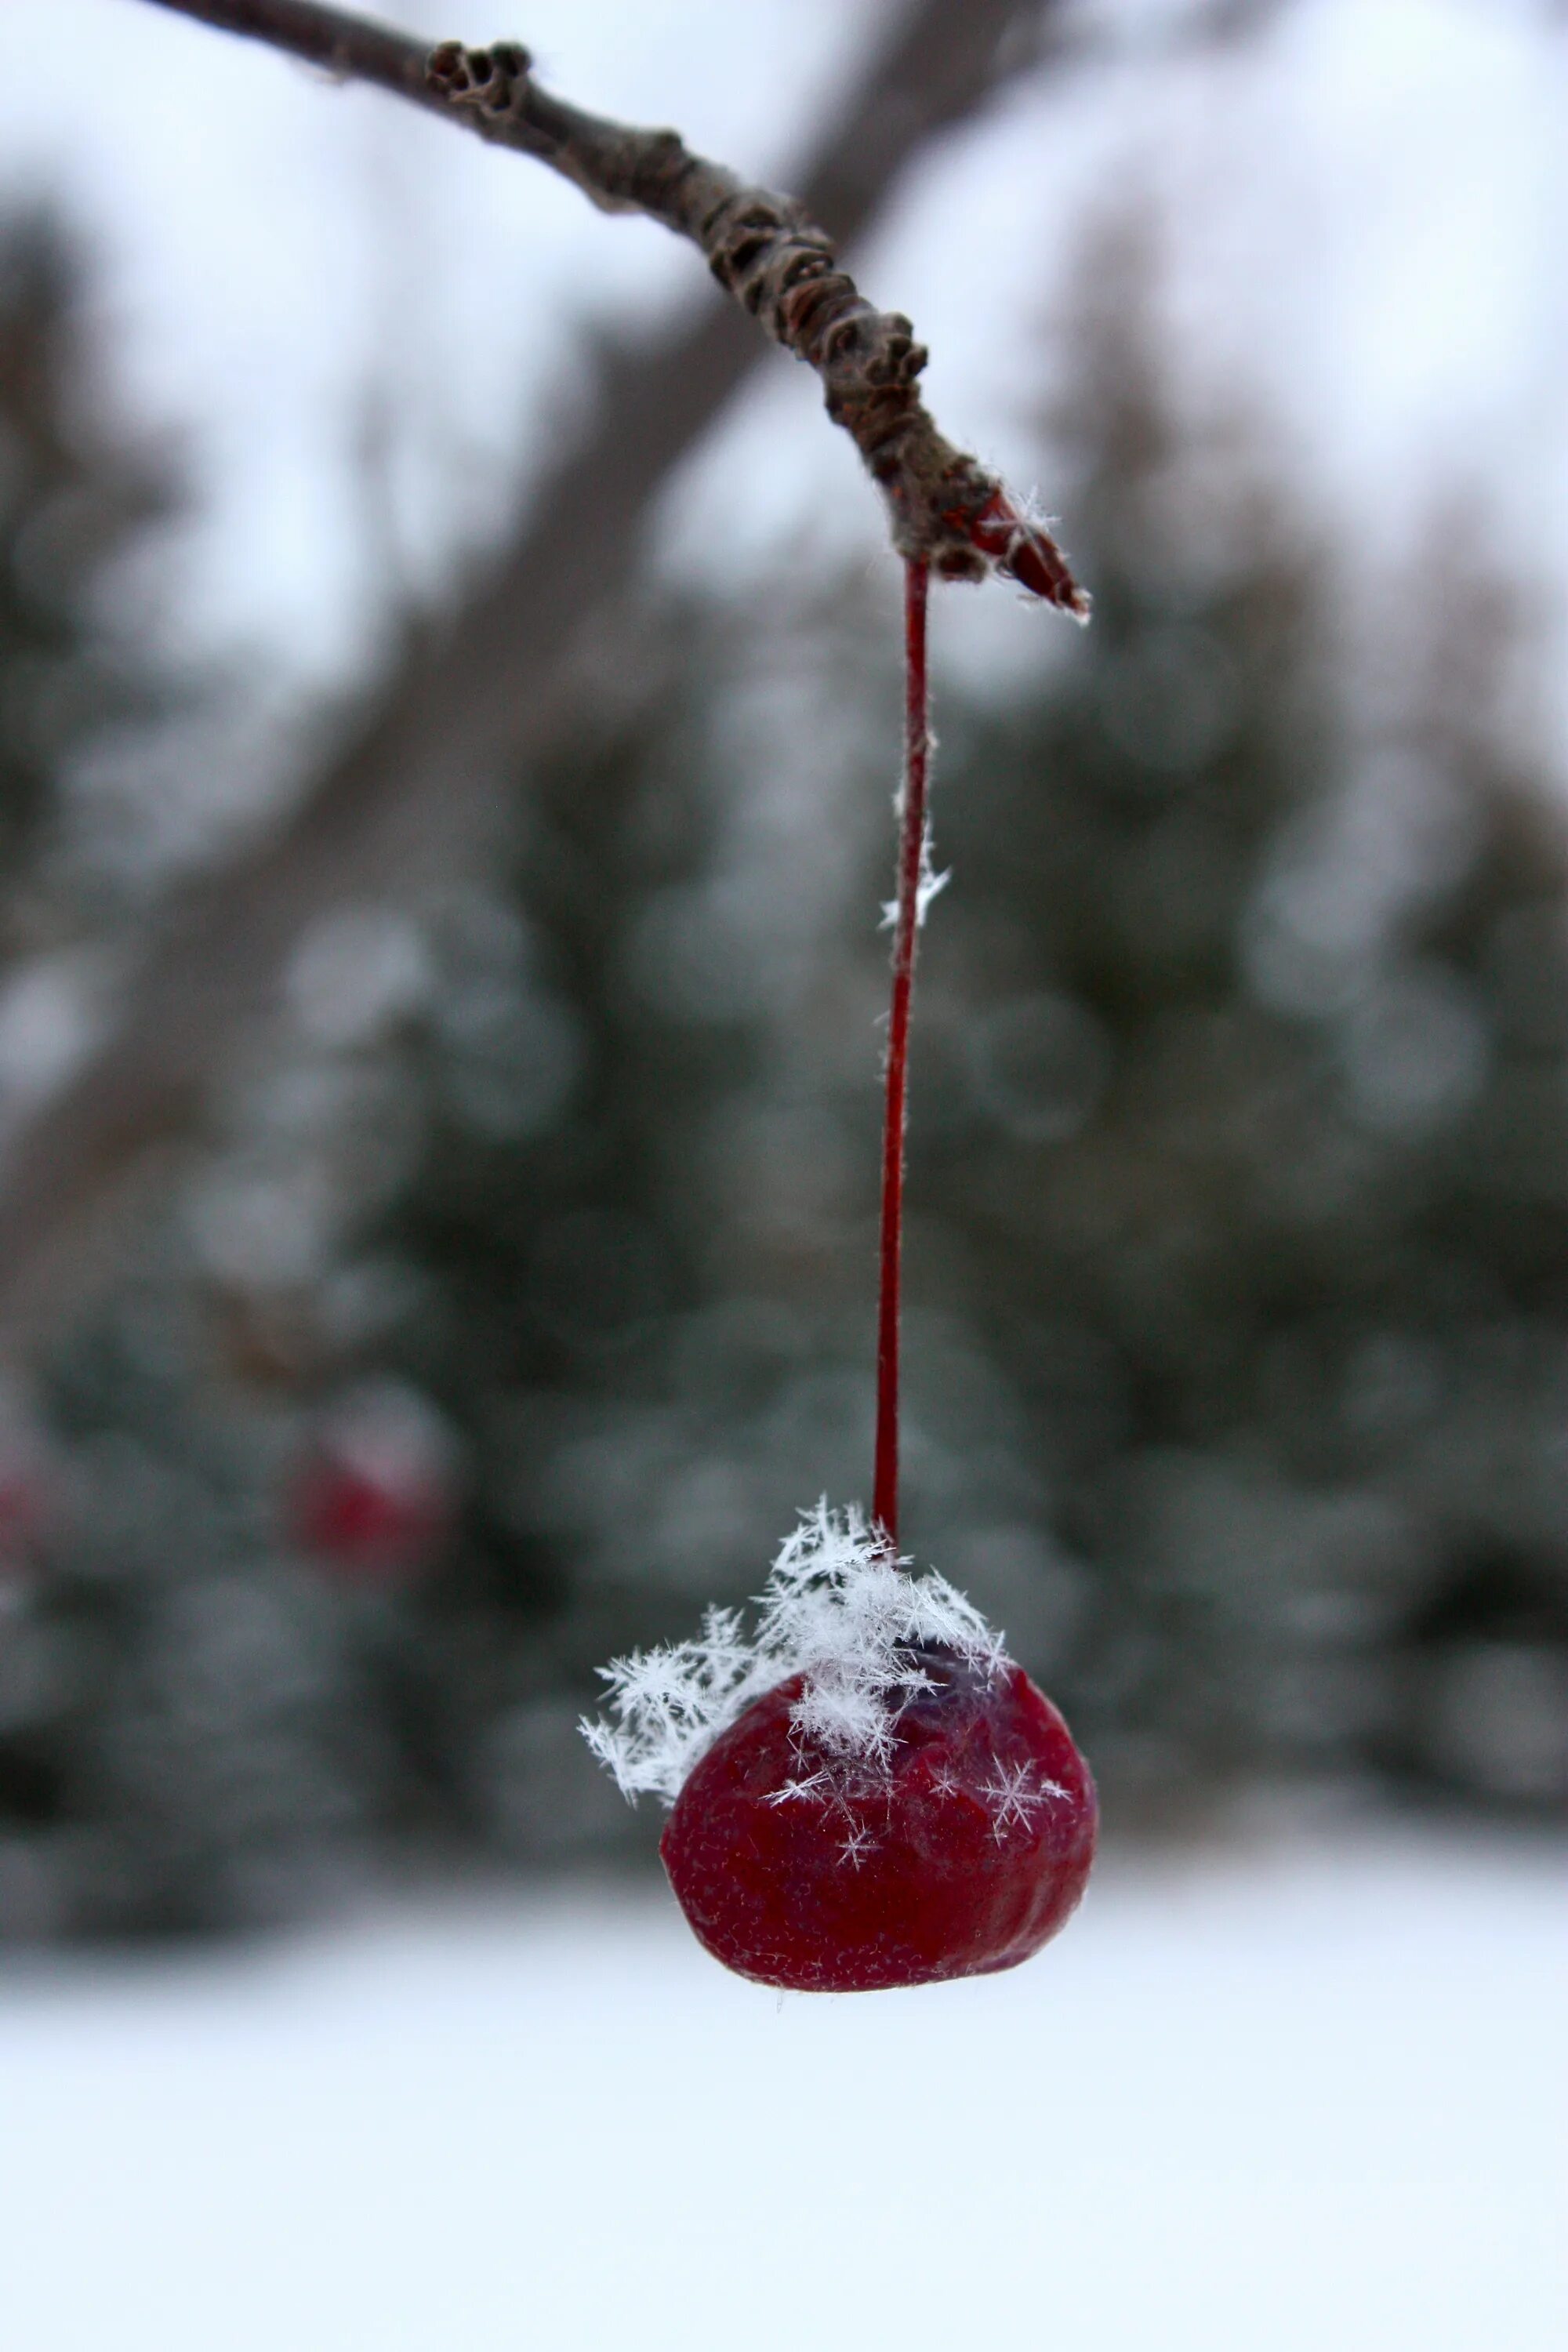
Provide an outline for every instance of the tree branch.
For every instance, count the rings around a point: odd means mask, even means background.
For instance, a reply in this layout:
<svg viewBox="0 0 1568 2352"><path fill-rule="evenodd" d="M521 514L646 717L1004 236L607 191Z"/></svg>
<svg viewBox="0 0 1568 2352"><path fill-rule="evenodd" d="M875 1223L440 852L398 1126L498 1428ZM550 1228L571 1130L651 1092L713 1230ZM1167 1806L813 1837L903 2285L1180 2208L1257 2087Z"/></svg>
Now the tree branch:
<svg viewBox="0 0 1568 2352"><path fill-rule="evenodd" d="M917 382L929 356L904 315L877 310L837 262L833 243L797 200L745 183L731 170L689 152L674 130L634 128L582 111L539 88L527 49L509 42L474 50L449 39L425 56L409 37L308 0L154 0L154 4L257 39L349 77L366 79L466 124L487 141L521 151L563 173L605 210L641 212L698 245L718 281L785 348L812 367L823 382L828 415L849 433L886 499L895 548L949 579L979 579L994 569L1081 620L1089 604L1044 522L1017 509L996 478L942 436L920 397Z"/></svg>
<svg viewBox="0 0 1568 2352"><path fill-rule="evenodd" d="M605 610L633 571L645 507L662 479L717 416L763 348L726 305L653 345L611 354L602 364L590 431L533 492L528 511L484 579L439 628L411 641L397 673L279 833L235 866L196 880L163 909L151 953L125 989L115 1025L79 1069L15 1138L0 1169L0 1349L23 1349L89 1287L136 1208L139 1181L191 1132L208 1088L249 1024L269 1015L294 942L331 907L395 892L408 882L471 871L504 814L510 782L547 730L564 655ZM900 173L931 136L971 116L1032 54L1021 37L1066 12L1053 0L912 0L872 57L803 176L803 202L850 240L869 226Z"/></svg>
<svg viewBox="0 0 1568 2352"><path fill-rule="evenodd" d="M219 29L251 37L342 78L368 81L433 110L446 111L446 100L430 88L426 76L429 50L424 43L393 27L309 0L153 0L153 5L163 5Z"/></svg>
<svg viewBox="0 0 1568 2352"><path fill-rule="evenodd" d="M294 943L333 906L399 892L409 881L471 872L503 819L510 782L551 726L565 654L604 616L634 569L644 509L664 477L712 423L761 352L728 305L649 345L610 354L602 364L590 429L542 482L486 575L439 626L410 640L398 670L277 835L226 869L198 878L162 909L149 955L123 989L115 1024L72 1077L13 1139L0 1168L0 1351L21 1349L58 1320L112 1263L120 1237L198 1121L208 1090L250 1025L269 1016ZM870 226L896 179L929 138L970 117L1011 77L1047 55L1056 63L1093 58L1102 46L1061 0L908 0L802 175L802 209L850 242ZM424 83L426 50L404 36L295 0L189 0L181 12L244 32L248 16L296 26L295 54L446 110ZM1205 0L1183 30L1204 44L1268 26L1286 0Z"/></svg>

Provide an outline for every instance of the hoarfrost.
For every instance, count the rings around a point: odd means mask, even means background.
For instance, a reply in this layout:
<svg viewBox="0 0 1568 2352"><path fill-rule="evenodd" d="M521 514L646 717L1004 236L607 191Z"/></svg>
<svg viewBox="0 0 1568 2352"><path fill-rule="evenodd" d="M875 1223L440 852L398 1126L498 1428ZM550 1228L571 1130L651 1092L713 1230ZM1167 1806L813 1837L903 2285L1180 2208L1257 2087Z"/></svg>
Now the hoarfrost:
<svg viewBox="0 0 1568 2352"><path fill-rule="evenodd" d="M1007 1663L1003 1641L961 1592L934 1571L915 1579L854 1506L836 1513L823 1498L784 1542L757 1601L755 1632L747 1636L739 1612L710 1608L697 1636L616 1660L600 1671L608 1686L608 1716L581 1726L587 1742L629 1799L651 1792L671 1804L700 1757L756 1696L797 1675L805 1685L792 1714L803 1738L836 1761L879 1769L891 1755L898 1708L909 1696L931 1685L915 1654L923 1646L941 1646L991 1676ZM816 1794L820 1773L786 1783L774 1801Z"/></svg>
<svg viewBox="0 0 1568 2352"><path fill-rule="evenodd" d="M917 929L923 929L931 905L952 881L952 869L935 870L932 851L932 833L929 819L922 831L919 870L916 891L915 919ZM880 929L896 930L899 914L899 900L895 898L882 902Z"/></svg>

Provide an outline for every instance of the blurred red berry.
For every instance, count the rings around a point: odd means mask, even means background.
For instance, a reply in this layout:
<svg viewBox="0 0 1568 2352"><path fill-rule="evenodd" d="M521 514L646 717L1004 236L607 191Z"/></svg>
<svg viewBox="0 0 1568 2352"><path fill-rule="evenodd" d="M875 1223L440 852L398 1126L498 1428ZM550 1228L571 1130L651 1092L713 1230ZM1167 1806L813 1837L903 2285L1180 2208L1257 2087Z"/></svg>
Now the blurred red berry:
<svg viewBox="0 0 1568 2352"><path fill-rule="evenodd" d="M887 1757L847 1764L815 1745L792 1717L804 1678L786 1681L753 1702L702 1757L681 1789L660 1846L671 1885L694 1933L714 1957L743 1976L788 1990L834 1991L876 1990L998 1971L1032 1957L1078 1906L1094 1854L1098 1816L1093 1780L1059 1714L1022 1670L1008 1663L990 1672L942 1649L910 1652L929 1680L895 1714Z"/></svg>
<svg viewBox="0 0 1568 2352"><path fill-rule="evenodd" d="M0 1423L0 1575L23 1570L37 1558L58 1517L59 1501L55 1464L39 1432L30 1423Z"/></svg>
<svg viewBox="0 0 1568 2352"><path fill-rule="evenodd" d="M449 1533L456 1505L451 1440L435 1411L413 1393L388 1384L363 1391L342 1403L320 1423L289 1497L290 1534L300 1549L346 1580L374 1584L404 1580L431 1562Z"/></svg>

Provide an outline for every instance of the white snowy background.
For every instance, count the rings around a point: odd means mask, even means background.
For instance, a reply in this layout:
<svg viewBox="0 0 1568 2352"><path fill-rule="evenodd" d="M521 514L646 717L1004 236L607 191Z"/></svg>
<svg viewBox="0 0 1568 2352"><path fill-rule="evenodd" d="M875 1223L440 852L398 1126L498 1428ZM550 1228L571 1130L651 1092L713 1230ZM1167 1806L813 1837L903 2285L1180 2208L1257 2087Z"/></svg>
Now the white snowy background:
<svg viewBox="0 0 1568 2352"><path fill-rule="evenodd" d="M1568 2317L1554 2265L1563 2081L1562 1857L1531 1842L1366 1827L1156 1864L1113 1853L1069 1936L1017 1976L907 1997L777 2003L706 1962L656 1891L432 1901L252 1950L10 1961L0 1983L0 2328L21 2352L489 2352L498 2347L869 2347L936 2340L1103 2352L1547 2352ZM546 173L129 0L0 0L0 197L51 193L90 241L105 368L118 396L179 454L197 495L160 586L171 641L314 690L354 676L405 593L431 593L497 527L574 407L584 331L634 328L700 294L691 257L647 225L601 219ZM1106 189L1142 178L1171 224L1173 346L1267 404L1347 550L1347 592L1367 614L1443 495L1532 591L1544 635L1561 647L1568 605L1568 26L1537 0L1300 0L1268 37L1220 60L1159 52L1179 6L1124 0L1106 62L1028 84L926 160L860 266L872 292L910 310L932 345L931 402L949 428L1005 466L1021 464L1049 362L1048 318L1085 218ZM685 132L762 176L785 176L816 105L876 28L868 0L465 0L458 19L425 2L383 11L434 34L521 32L569 95ZM665 498L658 555L735 591L784 550L877 559L878 516L804 374L777 361ZM1022 660L1030 617L999 596L953 603L953 648ZM367 514L365 446L380 449L376 513Z"/></svg>
<svg viewBox="0 0 1568 2352"><path fill-rule="evenodd" d="M5 2342L31 2352L871 2352L912 2344L1153 2352L1556 2352L1568 2315L1561 2236L1568 1894L1559 1855L1522 1843L1361 1828L1155 1864L1111 1855L1063 1938L1013 1975L907 1994L781 1998L726 1976L689 1939L667 1896L563 1894L400 1910L256 1950L15 1964L0 1986L0 2238Z"/></svg>

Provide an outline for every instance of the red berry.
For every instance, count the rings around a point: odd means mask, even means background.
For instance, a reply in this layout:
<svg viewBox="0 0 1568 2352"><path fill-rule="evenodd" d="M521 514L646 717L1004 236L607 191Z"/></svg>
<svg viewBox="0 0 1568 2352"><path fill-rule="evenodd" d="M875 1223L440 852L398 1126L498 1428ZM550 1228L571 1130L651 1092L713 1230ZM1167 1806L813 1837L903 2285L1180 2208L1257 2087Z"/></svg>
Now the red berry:
<svg viewBox="0 0 1568 2352"><path fill-rule="evenodd" d="M0 1411L0 1575L21 1571L37 1559L58 1523L60 1503L58 1465L37 1422Z"/></svg>
<svg viewBox="0 0 1568 2352"><path fill-rule="evenodd" d="M47 1503L39 1484L24 1471L0 1467L0 1574L21 1568L35 1550L40 1532L48 1518Z"/></svg>
<svg viewBox="0 0 1568 2352"><path fill-rule="evenodd" d="M368 1388L347 1400L318 1427L310 1456L298 1474L288 1503L291 1532L301 1549L349 1582L399 1582L429 1563L449 1532L455 1505L450 1439L431 1408L411 1393L389 1385Z"/></svg>
<svg viewBox="0 0 1568 2352"><path fill-rule="evenodd" d="M946 1649L924 1646L908 1653L929 1680L895 1711L887 1756L846 1763L804 1733L792 1712L805 1685L798 1675L755 1699L703 1756L683 1785L660 1845L675 1895L698 1937L719 1960L746 1977L791 1990L870 1990L1002 1970L1032 1957L1065 1923L1079 1901L1096 1847L1097 1807L1093 1780L1058 1712L1015 1664L988 1670Z"/></svg>

